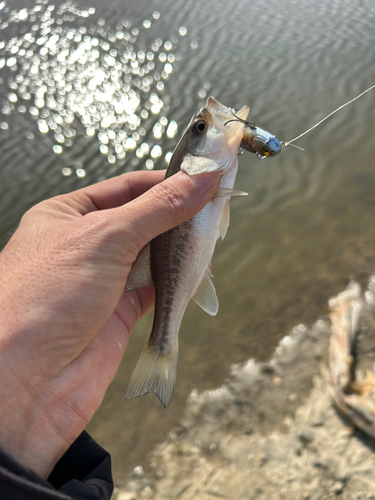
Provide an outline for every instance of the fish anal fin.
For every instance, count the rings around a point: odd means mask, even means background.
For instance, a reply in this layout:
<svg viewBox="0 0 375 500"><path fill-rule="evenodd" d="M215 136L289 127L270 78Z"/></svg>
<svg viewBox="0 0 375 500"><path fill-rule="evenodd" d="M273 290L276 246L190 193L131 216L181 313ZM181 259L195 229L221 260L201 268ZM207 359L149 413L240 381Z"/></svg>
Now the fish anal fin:
<svg viewBox="0 0 375 500"><path fill-rule="evenodd" d="M151 272L150 259L150 244L147 244L140 253L137 260L133 266L132 270L129 274L126 285L126 291L129 291L153 284Z"/></svg>
<svg viewBox="0 0 375 500"><path fill-rule="evenodd" d="M230 221L230 217L229 200L228 200L225 205L222 212L219 225L219 233L218 237L220 236L223 240L224 238L228 229Z"/></svg>
<svg viewBox="0 0 375 500"><path fill-rule="evenodd" d="M249 194L245 192L228 188L221 188L219 187L216 192L215 197L222 197L241 196L246 196Z"/></svg>
<svg viewBox="0 0 375 500"><path fill-rule="evenodd" d="M127 388L125 394L125 400L129 400L148 393L153 392L157 395L164 407L167 407L171 400L176 380L178 352L178 343L176 339L175 347L172 352L164 353L158 352L154 347L147 344L143 350L135 368L132 374Z"/></svg>
<svg viewBox="0 0 375 500"><path fill-rule="evenodd" d="M192 298L202 309L212 316L214 316L217 314L219 305L216 293L215 288L211 279L212 275L210 269L207 269L203 279L200 284Z"/></svg>

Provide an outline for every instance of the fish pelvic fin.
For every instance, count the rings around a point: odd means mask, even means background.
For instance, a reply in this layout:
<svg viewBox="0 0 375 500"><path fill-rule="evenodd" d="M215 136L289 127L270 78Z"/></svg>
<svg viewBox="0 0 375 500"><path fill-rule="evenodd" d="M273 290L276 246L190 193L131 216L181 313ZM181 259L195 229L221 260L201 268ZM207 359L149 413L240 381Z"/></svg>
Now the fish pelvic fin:
<svg viewBox="0 0 375 500"><path fill-rule="evenodd" d="M219 233L218 237L221 237L223 241L230 223L230 217L229 200L228 200L225 205L222 212L219 225Z"/></svg>
<svg viewBox="0 0 375 500"><path fill-rule="evenodd" d="M215 197L223 197L242 196L246 196L249 194L248 193L243 191L235 190L228 188L221 188L219 187L216 192Z"/></svg>
<svg viewBox="0 0 375 500"><path fill-rule="evenodd" d="M203 310L212 316L214 316L217 314L219 306L218 299L216 293L215 288L211 279L213 276L209 268L208 268L200 284L192 298Z"/></svg>
<svg viewBox="0 0 375 500"><path fill-rule="evenodd" d="M176 380L178 352L178 341L176 340L174 348L172 352L162 353L148 343L143 350L135 368L132 374L127 388L125 394L125 401L151 392L155 393L166 409L172 398L173 393Z"/></svg>
<svg viewBox="0 0 375 500"><path fill-rule="evenodd" d="M140 253L137 260L134 265L128 277L126 285L126 290L127 292L146 286L153 284L151 272L150 257L150 244L147 244Z"/></svg>

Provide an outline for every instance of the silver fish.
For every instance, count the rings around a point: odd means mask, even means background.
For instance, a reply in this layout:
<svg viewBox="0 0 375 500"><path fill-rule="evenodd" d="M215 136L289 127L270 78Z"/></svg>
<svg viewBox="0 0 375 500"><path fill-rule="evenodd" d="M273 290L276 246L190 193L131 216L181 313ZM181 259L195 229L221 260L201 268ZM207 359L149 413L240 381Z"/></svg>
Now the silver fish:
<svg viewBox="0 0 375 500"><path fill-rule="evenodd" d="M204 107L194 115L181 139L175 149L165 176L169 177L181 170L190 175L216 171L221 173L220 185L215 196L199 213L183 224L154 238L141 253L129 276L126 288L127 292L153 283L155 287L155 308L153 328L147 343L133 372L125 394L126 400L154 391L165 407L170 403L176 379L178 351L178 331L188 303L191 298L210 315L216 315L218 310L218 302L214 286L211 279L210 265L217 239L225 236L229 223L229 200L231 196L247 194L233 189L238 166L237 152L243 136L244 124L240 121L226 122L233 117L233 111L210 97ZM250 109L245 105L235 115L242 120L246 119Z"/></svg>

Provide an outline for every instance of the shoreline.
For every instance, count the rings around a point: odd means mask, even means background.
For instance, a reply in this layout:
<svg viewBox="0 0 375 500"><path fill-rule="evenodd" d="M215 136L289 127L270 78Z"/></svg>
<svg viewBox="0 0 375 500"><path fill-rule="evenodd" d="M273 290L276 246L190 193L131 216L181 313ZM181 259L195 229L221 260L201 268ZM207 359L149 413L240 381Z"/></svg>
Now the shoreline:
<svg viewBox="0 0 375 500"><path fill-rule="evenodd" d="M214 391L192 392L187 402L185 413L180 425L169 434L168 439L150 454L150 472L145 473L141 466L136 467L126 480L115 487L114 500L164 499L203 500L213 498L270 499L281 500L293 498L308 500L336 499L353 500L375 499L375 445L361 431L354 429L351 423L334 408L328 384L329 375L327 366L330 326L328 318L318 320L310 329L301 324L281 341L270 361L265 363L252 360L240 365L233 365L229 376L221 387ZM366 345L375 337L374 307L366 303L363 319Z"/></svg>

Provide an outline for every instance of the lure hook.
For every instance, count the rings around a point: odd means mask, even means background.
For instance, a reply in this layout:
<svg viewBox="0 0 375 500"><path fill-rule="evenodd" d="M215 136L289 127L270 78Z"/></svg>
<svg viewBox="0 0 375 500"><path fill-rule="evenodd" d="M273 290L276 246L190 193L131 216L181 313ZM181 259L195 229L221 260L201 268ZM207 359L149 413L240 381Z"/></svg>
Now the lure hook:
<svg viewBox="0 0 375 500"><path fill-rule="evenodd" d="M242 123L252 129L256 129L256 127L255 123L251 122L249 122L240 118L236 115L234 111L231 110L231 112L235 118L235 119L228 120L228 121L224 123L224 125L225 127L228 123L237 121Z"/></svg>

